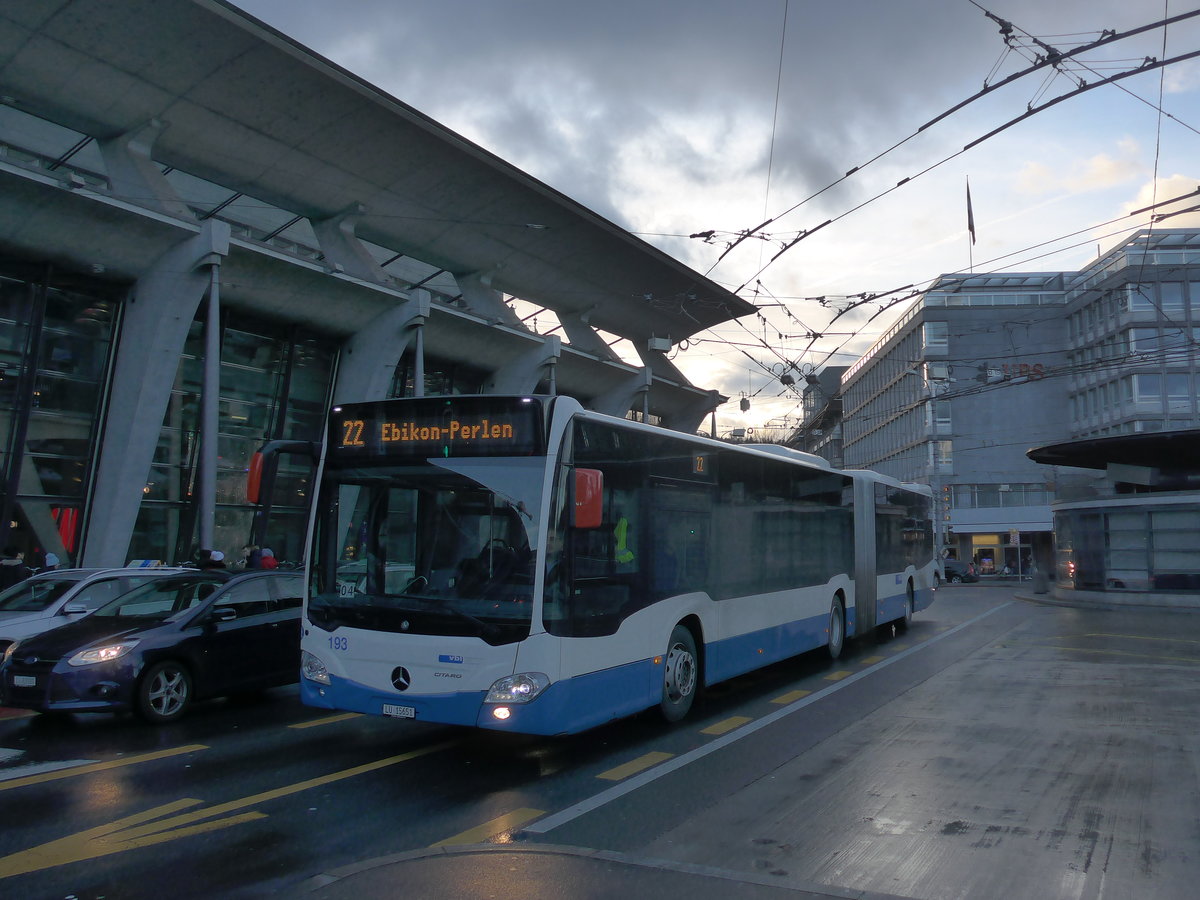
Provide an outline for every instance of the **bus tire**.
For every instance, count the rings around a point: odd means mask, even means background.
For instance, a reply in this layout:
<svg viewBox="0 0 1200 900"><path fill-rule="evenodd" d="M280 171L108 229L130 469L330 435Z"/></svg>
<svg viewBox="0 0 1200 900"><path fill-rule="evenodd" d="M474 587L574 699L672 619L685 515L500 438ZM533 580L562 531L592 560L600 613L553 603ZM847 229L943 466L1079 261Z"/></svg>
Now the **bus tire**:
<svg viewBox="0 0 1200 900"><path fill-rule="evenodd" d="M902 632L907 631L913 618L915 601L913 584L910 580L907 585L904 603L904 613L902 617L896 621L897 629Z"/></svg>
<svg viewBox="0 0 1200 900"><path fill-rule="evenodd" d="M831 659L835 660L839 658L844 647L846 633L845 628L845 614L840 598L835 598L831 606L829 617L827 650Z"/></svg>
<svg viewBox="0 0 1200 900"><path fill-rule="evenodd" d="M667 722L678 722L686 716L692 706L698 683L698 659L694 637L689 629L682 625L676 625L672 632L664 659L664 675L660 711Z"/></svg>

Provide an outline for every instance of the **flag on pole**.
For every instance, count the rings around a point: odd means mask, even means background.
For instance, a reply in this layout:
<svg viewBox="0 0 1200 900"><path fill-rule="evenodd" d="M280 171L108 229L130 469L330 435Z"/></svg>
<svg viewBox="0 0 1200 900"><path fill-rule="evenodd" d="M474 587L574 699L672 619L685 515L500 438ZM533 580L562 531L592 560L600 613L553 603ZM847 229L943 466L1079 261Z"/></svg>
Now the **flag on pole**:
<svg viewBox="0 0 1200 900"><path fill-rule="evenodd" d="M975 228L969 183L969 179L967 179L966 190L967 212L967 225L971 243L972 245L976 243L976 235Z"/></svg>

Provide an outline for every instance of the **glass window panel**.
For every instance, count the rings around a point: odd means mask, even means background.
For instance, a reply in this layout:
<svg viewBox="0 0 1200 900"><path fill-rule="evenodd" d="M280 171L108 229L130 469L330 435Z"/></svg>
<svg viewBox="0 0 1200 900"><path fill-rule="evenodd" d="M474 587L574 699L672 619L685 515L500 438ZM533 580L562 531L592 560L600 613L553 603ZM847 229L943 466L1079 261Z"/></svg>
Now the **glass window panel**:
<svg viewBox="0 0 1200 900"><path fill-rule="evenodd" d="M1146 514L1141 511L1131 511L1129 512L1115 512L1109 513L1108 522L1110 532L1120 530L1132 530L1146 532Z"/></svg>
<svg viewBox="0 0 1200 900"><path fill-rule="evenodd" d="M1154 310L1152 285L1129 285L1127 288L1129 300L1129 309L1134 311L1147 310Z"/></svg>
<svg viewBox="0 0 1200 900"><path fill-rule="evenodd" d="M1180 282L1164 282L1159 285L1160 291L1161 305L1164 311L1178 311L1184 309L1184 303L1183 284Z"/></svg>
<svg viewBox="0 0 1200 900"><path fill-rule="evenodd" d="M1158 573L1171 571L1200 572L1200 551L1192 549L1181 551L1174 550L1156 551L1152 554L1152 568Z"/></svg>
<svg viewBox="0 0 1200 900"><path fill-rule="evenodd" d="M1200 532L1200 510L1156 510L1151 512L1151 526L1156 533L1173 529L1194 532Z"/></svg>
<svg viewBox="0 0 1200 900"><path fill-rule="evenodd" d="M1193 550L1196 542L1196 536L1194 532L1154 532L1154 541L1155 551L1178 550Z"/></svg>
<svg viewBox="0 0 1200 900"><path fill-rule="evenodd" d="M1110 550L1108 559L1109 567L1116 569L1144 569L1147 563L1147 552L1145 548L1128 550Z"/></svg>
<svg viewBox="0 0 1200 900"><path fill-rule="evenodd" d="M1136 398L1140 401L1146 400L1157 401L1162 399L1162 375L1151 373L1149 374L1139 374L1134 376Z"/></svg>
<svg viewBox="0 0 1200 900"><path fill-rule="evenodd" d="M977 502L979 507L999 507L1001 504L1001 493L998 485L979 485L977 489Z"/></svg>

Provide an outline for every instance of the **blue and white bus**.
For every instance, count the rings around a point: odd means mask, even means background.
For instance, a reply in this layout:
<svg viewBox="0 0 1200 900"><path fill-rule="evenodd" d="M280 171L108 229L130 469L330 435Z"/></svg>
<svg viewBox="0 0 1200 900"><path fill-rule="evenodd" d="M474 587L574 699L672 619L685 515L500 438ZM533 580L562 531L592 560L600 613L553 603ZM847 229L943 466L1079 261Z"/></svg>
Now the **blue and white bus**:
<svg viewBox="0 0 1200 900"><path fill-rule="evenodd" d="M782 448L733 445L591 412L567 397L445 396L347 404L332 411L310 541L310 590L305 603L301 695L306 704L324 708L533 734L571 734L656 706L670 722L685 717L699 688L822 646L836 659L846 639L892 622L901 627L932 600L935 572L930 490L866 472L834 470L817 457Z"/></svg>

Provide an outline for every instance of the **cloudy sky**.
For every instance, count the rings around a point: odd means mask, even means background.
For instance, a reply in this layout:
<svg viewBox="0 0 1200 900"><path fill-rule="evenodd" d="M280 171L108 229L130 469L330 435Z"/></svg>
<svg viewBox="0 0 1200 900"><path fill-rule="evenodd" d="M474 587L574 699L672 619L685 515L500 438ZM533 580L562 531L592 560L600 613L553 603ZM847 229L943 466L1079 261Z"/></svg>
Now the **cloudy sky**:
<svg viewBox="0 0 1200 900"><path fill-rule="evenodd" d="M760 305L762 314L702 336L675 359L695 383L753 399L749 415L730 402L719 418L722 429L797 421L800 401L771 378L787 363L814 366L850 364L892 323L903 304L867 322L880 304L867 304L829 324L846 299L924 284L944 272L1079 269L1148 218L1129 212L1200 188L1200 57L1139 74L1068 98L963 152L965 146L1043 103L1141 64L1200 51L1200 17L1116 42L1022 77L924 130L920 126L1033 61L1034 37L1064 53L1108 30L1123 33L1194 9L1180 0L768 0L575 0L232 0L247 12L404 101ZM969 178L977 242L972 246L966 228L966 186ZM721 258L734 237L770 218L775 220ZM770 261L786 243L828 220L833 222ZM1011 46L985 10L1015 26ZM1197 225L1200 218L1180 215L1162 225ZM712 231L709 242L687 236Z"/></svg>

